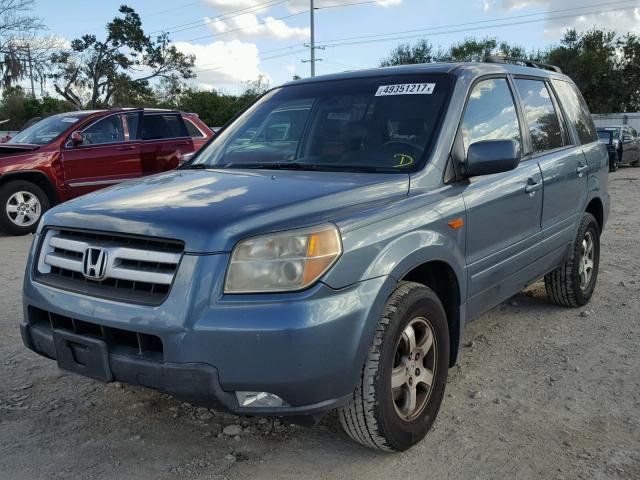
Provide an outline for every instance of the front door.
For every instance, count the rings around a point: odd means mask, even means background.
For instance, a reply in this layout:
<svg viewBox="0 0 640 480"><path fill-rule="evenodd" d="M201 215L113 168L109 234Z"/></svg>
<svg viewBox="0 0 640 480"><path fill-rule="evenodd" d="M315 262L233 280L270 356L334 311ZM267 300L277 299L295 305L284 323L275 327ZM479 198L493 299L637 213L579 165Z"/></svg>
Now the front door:
<svg viewBox="0 0 640 480"><path fill-rule="evenodd" d="M126 135L125 125L121 114L112 114L97 120L82 130L82 144L73 144L69 139L65 144L62 151L62 163L65 182L69 197L76 197L104 187L141 176L140 159L140 143Z"/></svg>
<svg viewBox="0 0 640 480"><path fill-rule="evenodd" d="M527 267L534 262L538 254L538 245L542 237L540 224L543 192L542 176L537 161L524 159L515 170L491 175L472 177L463 192L467 212L466 229L466 253L468 280L467 314L471 318L506 299L523 286L522 273L527 277ZM523 152L523 138L513 94L506 78L493 78L477 82L470 95L461 126L465 155L469 145L477 141L503 139L513 139L519 142Z"/></svg>

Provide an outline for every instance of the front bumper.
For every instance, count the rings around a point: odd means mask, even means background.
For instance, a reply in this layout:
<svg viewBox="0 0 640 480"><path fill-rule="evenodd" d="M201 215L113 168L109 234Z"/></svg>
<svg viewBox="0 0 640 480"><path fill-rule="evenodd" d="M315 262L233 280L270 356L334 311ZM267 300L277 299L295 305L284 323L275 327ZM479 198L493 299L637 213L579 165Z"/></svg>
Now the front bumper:
<svg viewBox="0 0 640 480"><path fill-rule="evenodd" d="M162 352L149 356L143 352L107 347L108 369L113 380L156 389L192 403L242 414L259 415L311 415L330 410L346 402L360 376L378 318L395 282L391 277L377 277L336 291L321 283L304 292L270 295L221 295L227 255L185 256L167 300L160 306L131 305L60 290L38 283L33 279L28 266L24 287L24 318L21 328L25 344L38 353L55 359L54 330L59 327L34 318L34 310L106 329L133 332L139 336L155 336L162 340ZM236 399L235 391L266 392L277 395L287 403L285 407L241 408Z"/></svg>

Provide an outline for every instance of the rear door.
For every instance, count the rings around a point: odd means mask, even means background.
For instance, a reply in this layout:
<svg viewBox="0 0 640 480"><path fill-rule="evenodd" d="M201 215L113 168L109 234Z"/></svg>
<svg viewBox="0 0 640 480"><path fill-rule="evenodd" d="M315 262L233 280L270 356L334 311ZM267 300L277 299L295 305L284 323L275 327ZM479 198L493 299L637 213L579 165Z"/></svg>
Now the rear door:
<svg viewBox="0 0 640 480"><path fill-rule="evenodd" d="M180 113L166 112L144 112L141 131L141 161L142 175L148 175L173 169L178 166L182 156L194 151L193 141L190 136Z"/></svg>
<svg viewBox="0 0 640 480"><path fill-rule="evenodd" d="M516 78L514 82L522 105L530 139L530 157L540 164L544 185L544 202L541 225L544 237L543 248L545 254L563 256L567 247L574 239L577 220L584 210L587 193L588 166L579 143L572 140L562 113L559 108L553 89L543 78Z"/></svg>
<svg viewBox="0 0 640 480"><path fill-rule="evenodd" d="M491 175L471 177L463 193L467 213L466 228L466 253L468 277L468 294L467 307L469 316L473 317L507 298L521 288L531 275L527 269L538 257L539 243L542 238L540 223L542 210L543 183L540 169L536 161L523 159L515 170ZM516 107L512 90L508 78L493 78L480 81L474 86L468 99L461 127L465 159L468 146L478 141L515 139L520 143L522 152L524 147L520 116Z"/></svg>
<svg viewBox="0 0 640 480"><path fill-rule="evenodd" d="M65 183L71 198L80 195L127 180L140 177L141 173L140 156L140 144L134 139L130 138L123 117L122 113L113 113L95 120L82 129L83 141L81 145L75 145L68 139L63 147L61 156Z"/></svg>

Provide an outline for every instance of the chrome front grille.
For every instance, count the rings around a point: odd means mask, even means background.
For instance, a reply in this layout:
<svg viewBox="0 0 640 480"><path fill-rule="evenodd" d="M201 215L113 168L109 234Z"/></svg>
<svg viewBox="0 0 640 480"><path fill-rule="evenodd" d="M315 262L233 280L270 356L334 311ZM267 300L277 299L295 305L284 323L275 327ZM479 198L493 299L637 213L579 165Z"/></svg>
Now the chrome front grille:
<svg viewBox="0 0 640 480"><path fill-rule="evenodd" d="M160 304L168 294L182 256L184 246L181 242L152 239L140 237L89 232L65 229L48 229L44 234L35 274L38 281L60 288L100 297L135 303Z"/></svg>

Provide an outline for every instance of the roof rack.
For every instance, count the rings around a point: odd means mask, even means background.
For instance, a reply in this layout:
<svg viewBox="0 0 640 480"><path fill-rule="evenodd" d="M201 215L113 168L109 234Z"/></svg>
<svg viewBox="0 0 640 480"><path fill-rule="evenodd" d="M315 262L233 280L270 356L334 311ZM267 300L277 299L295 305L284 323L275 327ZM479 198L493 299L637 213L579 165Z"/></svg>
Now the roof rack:
<svg viewBox="0 0 640 480"><path fill-rule="evenodd" d="M562 73L562 70L557 66L531 60L527 59L511 57L503 56L492 56L494 55L485 57L484 62L487 63L496 63L505 64L509 63L522 64L528 67L536 68Z"/></svg>

